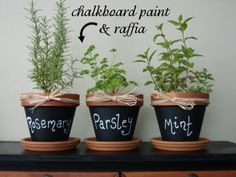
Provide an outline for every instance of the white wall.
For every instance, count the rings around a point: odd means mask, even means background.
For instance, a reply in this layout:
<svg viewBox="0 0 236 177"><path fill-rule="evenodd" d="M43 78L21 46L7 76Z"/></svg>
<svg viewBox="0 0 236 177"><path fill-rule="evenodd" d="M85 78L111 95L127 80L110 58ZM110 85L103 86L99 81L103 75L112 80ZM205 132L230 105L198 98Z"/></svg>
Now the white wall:
<svg viewBox="0 0 236 177"><path fill-rule="evenodd" d="M201 136L207 137L213 140L228 140L236 142L236 116L235 102L236 96L236 83L234 78L236 74L236 53L235 49L236 31L235 9L236 5L236 0L201 0L197 1L193 0L150 0L146 1L142 0L121 0L117 1L101 0L68 0L66 5L70 6L68 15L73 32L71 34L72 43L70 49L73 56L80 58L87 47L91 44L96 44L98 51L105 56L109 56L107 51L114 47L118 49L118 58L125 63L128 75L132 79L138 79L140 86L139 90L145 94L145 104L142 108L139 117L135 133L135 136L140 137L147 141L152 137L156 136L160 136L154 111L150 104L149 96L153 87L144 87L143 84L149 75L141 73L142 67L140 64L131 62L135 59L135 56L143 51L149 46L153 46L152 39L155 29L155 25L160 23L168 19L175 19L180 13L186 16L194 16L195 18L191 23L190 27L191 29L190 34L195 34L200 39L192 45L205 57L196 60L200 61L199 66L207 67L213 74L215 78L215 84L214 91L211 95L211 103L207 109L204 122ZM31 32L27 25L26 14L27 0L0 0L0 98L1 102L0 107L0 140L17 140L29 136L23 109L20 105L19 97L20 93L24 92L31 91L34 86L27 77L31 66L27 59L29 54L26 45L30 43L27 37ZM118 35L110 37L100 34L93 25L85 30L86 37L85 41L82 45L77 38L79 31L83 24L90 21L94 21L100 24L107 23L113 26L116 24L128 24L128 22L137 20L134 18L89 18L71 17L70 12L82 4L89 6L96 4L106 4L114 8L119 7L123 8L132 7L135 3L140 8L151 8L157 5L160 7L168 7L172 10L170 16L166 18L146 18L139 22L147 26L148 30L144 35L134 35L129 38L124 38ZM88 110L85 105L84 96L87 88L91 86L92 82L89 78L78 80L72 90L81 94L81 105L77 110L71 136L78 136L82 138L94 136ZM55 1L41 0L37 2L37 7L44 9L43 13L47 15L52 15ZM170 35L175 37L175 33Z"/></svg>

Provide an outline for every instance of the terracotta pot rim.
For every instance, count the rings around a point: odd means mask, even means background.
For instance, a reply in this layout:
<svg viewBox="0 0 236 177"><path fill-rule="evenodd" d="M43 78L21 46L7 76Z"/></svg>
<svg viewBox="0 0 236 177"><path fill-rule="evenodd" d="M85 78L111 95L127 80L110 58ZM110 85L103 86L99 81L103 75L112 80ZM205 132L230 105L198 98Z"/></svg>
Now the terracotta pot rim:
<svg viewBox="0 0 236 177"><path fill-rule="evenodd" d="M64 94L57 97L60 98L66 98L76 100L79 102L77 103L70 103L58 101L52 100L50 100L42 104L39 105L42 106L79 106L80 104L80 96L79 94L69 93L61 93ZM35 103L33 104L28 101L26 97L26 99L22 99L21 97L20 102L21 100L21 106L26 107L32 107L38 105ZM22 95L28 95L33 94L45 96L47 96L51 93L37 92L26 92L21 94Z"/></svg>
<svg viewBox="0 0 236 177"><path fill-rule="evenodd" d="M205 99L209 99L209 95L208 93L196 92L164 92L166 93L162 93L164 94L171 97L182 98L194 98ZM159 99L154 97L154 95L152 92L151 97L151 105L154 106L179 106L174 103L169 101L157 104L153 104L154 100L155 101L161 100ZM200 101L194 101L195 105L206 105L206 107L209 103L210 102Z"/></svg>
<svg viewBox="0 0 236 177"><path fill-rule="evenodd" d="M87 97L88 98L94 95L94 93L87 93L86 96L86 104L88 107L93 106L112 106L110 107L119 106L126 106L130 107L137 106L141 107L143 104L143 99L144 95L139 93L132 93L129 95L136 95L134 96L138 98L138 99L136 104L132 106L130 106L126 104L120 102L114 101L104 101L106 102L100 101L87 101ZM107 94L112 96L117 95L123 95L122 93L118 93L114 94L115 93L109 93L111 94Z"/></svg>
<svg viewBox="0 0 236 177"><path fill-rule="evenodd" d="M186 94L193 95L197 94L202 95L210 95L208 93L200 92L175 92L171 91L173 92L161 92L159 93L168 94L179 94L181 95L184 94L182 95ZM156 91L155 89L154 91Z"/></svg>

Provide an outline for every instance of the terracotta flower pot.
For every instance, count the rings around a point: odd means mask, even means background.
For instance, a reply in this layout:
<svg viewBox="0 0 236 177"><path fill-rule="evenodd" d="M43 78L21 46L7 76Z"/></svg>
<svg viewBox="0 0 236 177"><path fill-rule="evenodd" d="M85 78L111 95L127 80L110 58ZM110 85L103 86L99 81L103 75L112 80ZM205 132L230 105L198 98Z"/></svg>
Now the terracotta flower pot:
<svg viewBox="0 0 236 177"><path fill-rule="evenodd" d="M32 141L67 141L69 137L73 121L76 108L79 104L79 100L80 96L77 94L64 94L53 96L54 100L50 98L47 98L51 95L44 93L26 93L21 95L21 105L24 107L28 126Z"/></svg>
<svg viewBox="0 0 236 177"><path fill-rule="evenodd" d="M136 95L137 101L134 105L130 106L124 103L117 101L89 101L90 97L94 97L94 94L87 94L86 96L87 100L86 103L89 108L94 129L97 141L129 141L133 139L133 136L139 111L141 106L143 105L143 96L142 94ZM115 96L114 94L110 94L110 96Z"/></svg>
<svg viewBox="0 0 236 177"><path fill-rule="evenodd" d="M176 93L172 92L170 93L165 93L164 98L153 94L151 97L153 107L154 107L158 122L160 131L161 132L162 140L167 141L198 141L204 116L206 107L209 103L208 104L209 95L204 93L197 93L183 92L185 93L178 92ZM181 102L183 106L185 103L189 103L187 107L181 107ZM190 105L193 106L192 110Z"/></svg>

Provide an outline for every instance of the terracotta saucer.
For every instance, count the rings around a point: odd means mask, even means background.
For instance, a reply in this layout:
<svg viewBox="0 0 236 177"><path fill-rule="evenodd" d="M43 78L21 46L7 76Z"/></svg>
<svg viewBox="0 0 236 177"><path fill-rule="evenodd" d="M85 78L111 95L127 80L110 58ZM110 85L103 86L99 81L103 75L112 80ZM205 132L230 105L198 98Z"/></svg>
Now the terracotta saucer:
<svg viewBox="0 0 236 177"><path fill-rule="evenodd" d="M25 138L21 140L21 144L23 145L26 150L33 151L46 151L50 152L57 151L62 151L74 149L76 146L80 141L80 138L70 137L68 141L60 141L44 142L32 141L31 138Z"/></svg>
<svg viewBox="0 0 236 177"><path fill-rule="evenodd" d="M199 138L199 140L197 141L184 141L180 142L176 141L164 141L159 137L155 138L153 138L152 137L151 142L155 147L156 148L161 150L174 151L196 151L205 149L209 141L207 138Z"/></svg>
<svg viewBox="0 0 236 177"><path fill-rule="evenodd" d="M86 137L85 142L89 149L93 150L102 151L125 151L132 150L138 148L138 147L141 142L141 140L137 138L133 138L133 140L129 141L97 141L95 137L90 137L92 138L87 138Z"/></svg>

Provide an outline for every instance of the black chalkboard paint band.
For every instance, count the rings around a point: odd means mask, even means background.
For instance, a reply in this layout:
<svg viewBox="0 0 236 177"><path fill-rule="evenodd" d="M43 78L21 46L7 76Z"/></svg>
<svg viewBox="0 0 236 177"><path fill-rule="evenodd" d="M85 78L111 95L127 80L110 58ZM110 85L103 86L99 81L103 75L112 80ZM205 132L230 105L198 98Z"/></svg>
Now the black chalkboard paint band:
<svg viewBox="0 0 236 177"><path fill-rule="evenodd" d="M134 92L136 89L136 88L126 93L122 94L109 94L101 92L97 92L92 95L88 97L87 97L86 101L89 102L106 102L111 101L118 102L124 104L128 106L133 106L137 105L138 100L139 101L140 101L144 100L136 96L139 95L134 93Z"/></svg>
<svg viewBox="0 0 236 177"><path fill-rule="evenodd" d="M152 94L152 100L151 104L154 106L158 105L161 106L168 105L168 106L172 105L176 105L183 109L184 110L191 110L193 109L195 105L208 105L209 103L209 95L205 93L201 93L183 92L178 92L162 93L158 91L154 90Z"/></svg>

